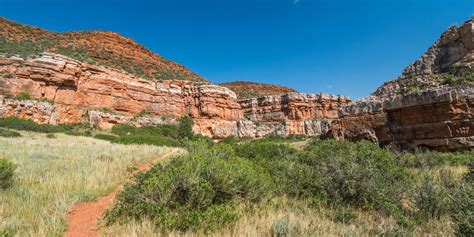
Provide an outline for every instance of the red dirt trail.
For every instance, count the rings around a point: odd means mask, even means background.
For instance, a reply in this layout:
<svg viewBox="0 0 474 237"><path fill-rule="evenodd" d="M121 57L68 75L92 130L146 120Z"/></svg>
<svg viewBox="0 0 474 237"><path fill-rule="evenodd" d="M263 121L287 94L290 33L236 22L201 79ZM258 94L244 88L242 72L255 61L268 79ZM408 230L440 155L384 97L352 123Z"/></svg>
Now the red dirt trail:
<svg viewBox="0 0 474 237"><path fill-rule="evenodd" d="M111 193L103 197L96 201L83 203L79 203L73 206L68 213L67 218L68 227L66 231L64 236L69 237L94 237L99 236L97 228L97 224L100 219L103 215L106 210L111 207L112 202L114 201L121 188L119 188ZM165 157L167 157L170 155L165 155L147 163L140 165L137 170L133 172L133 176L138 173L149 169L154 164Z"/></svg>

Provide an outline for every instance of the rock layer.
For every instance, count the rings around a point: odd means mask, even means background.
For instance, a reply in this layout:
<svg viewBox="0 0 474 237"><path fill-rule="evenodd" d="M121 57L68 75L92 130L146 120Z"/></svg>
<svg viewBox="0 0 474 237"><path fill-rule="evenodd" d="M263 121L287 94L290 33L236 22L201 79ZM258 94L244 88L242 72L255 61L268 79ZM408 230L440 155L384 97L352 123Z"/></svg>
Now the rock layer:
<svg viewBox="0 0 474 237"><path fill-rule="evenodd" d="M454 76L470 73L474 70L474 24L472 18L459 27L453 26L441 35L440 39L435 42L419 59L412 63L404 69L402 75L396 79L385 83L372 94L379 97L388 96L392 96L398 94L405 93L409 94L414 91L430 90L439 88L443 83L442 79L439 75L446 74L450 74Z"/></svg>
<svg viewBox="0 0 474 237"><path fill-rule="evenodd" d="M295 134L316 135L327 131L332 120L337 118L337 109L349 102L348 98L328 95L309 95L294 93L277 96L266 96L261 98L238 101L234 92L224 87L209 84L199 85L184 81L155 81L147 80L116 70L86 64L58 54L44 53L38 57L25 60L18 58L0 58L0 94L6 96L0 105L0 117L15 116L31 118L37 122L54 124L65 123L91 123L107 129L116 124L131 124L137 126L175 123L177 118L188 115L195 119L194 131L215 138L222 138L232 135L239 136L260 137L270 134L284 135ZM25 92L35 100L20 101L13 98Z"/></svg>
<svg viewBox="0 0 474 237"><path fill-rule="evenodd" d="M57 54L45 53L39 57L32 59L25 60L18 58L0 58L0 94L10 97L25 93L36 99L50 101L53 108L48 107L52 117L47 121L35 115L20 112L31 107L30 111L35 111L40 107L46 106L45 103L14 103L10 101L3 103L3 110L8 110L2 114L25 116L29 115L39 122L58 123L74 123L90 121L98 123L102 127L110 127L114 124L129 122L133 116L140 113L153 116L177 118L189 114L195 121L195 130L205 135L217 137L232 135L237 135L236 126L236 121L242 118L242 113L234 92L226 88L213 85L194 85L190 82L180 81L165 81L159 82L142 79L123 72L90 65ZM96 114L90 119L90 110L101 110L108 113Z"/></svg>
<svg viewBox="0 0 474 237"><path fill-rule="evenodd" d="M387 146L402 150L422 147L444 151L449 150L465 149L474 147L474 53L474 28L473 21L469 20L459 27L454 26L449 28L420 59L409 65L403 72L402 76L379 87L372 96L355 102L342 108L339 112L339 120L333 123L328 136L342 139L359 140L364 139L376 142L383 146ZM461 85L451 85L440 80L447 77L453 79L463 79Z"/></svg>
<svg viewBox="0 0 474 237"><path fill-rule="evenodd" d="M447 88L427 91L403 96L399 95L383 99L373 97L358 101L340 110L340 119L334 123L330 132L331 136L342 139L358 140L365 139L380 143L382 145L401 150L417 148L421 147L444 151L474 147L474 87Z"/></svg>
<svg viewBox="0 0 474 237"><path fill-rule="evenodd" d="M260 137L270 134L285 135L293 134L316 135L323 134L327 132L332 121L338 118L338 109L350 102L349 98L342 96L337 96L325 94L312 94L291 93L278 96L267 96L239 101L245 116L251 123L239 123L241 136Z"/></svg>

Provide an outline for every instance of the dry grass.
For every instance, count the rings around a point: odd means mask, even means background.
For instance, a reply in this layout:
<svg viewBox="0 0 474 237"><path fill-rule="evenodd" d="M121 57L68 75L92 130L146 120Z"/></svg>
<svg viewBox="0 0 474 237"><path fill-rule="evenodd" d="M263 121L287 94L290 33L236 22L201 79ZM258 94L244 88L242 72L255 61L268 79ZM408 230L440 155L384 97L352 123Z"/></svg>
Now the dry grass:
<svg viewBox="0 0 474 237"><path fill-rule="evenodd" d="M93 200L110 192L126 182L129 178L130 173L136 165L150 161L157 157L170 155L181 151L180 149L142 145L120 145L85 137L68 136L63 134L56 134L57 138L51 139L42 134L27 132L22 132L23 138L0 138L0 154L17 165L15 185L11 189L1 192L0 199L0 230L4 230L19 236L61 236L66 228L66 216L68 209L78 202Z"/></svg>
<svg viewBox="0 0 474 237"><path fill-rule="evenodd" d="M136 221L132 221L124 225L118 224L102 228L101 232L101 236L121 236L125 237L154 236L247 236L286 236L284 235L277 235L277 230L286 230L287 236L388 236L394 235L401 236L453 236L453 229L449 218L443 218L439 220L433 219L421 226L416 227L415 230L407 231L398 229L394 219L380 215L375 212L371 212L354 210L355 217L347 222L339 220L336 216L337 210L323 207L315 208L308 207L304 202L291 200L286 198L278 198L269 202L250 209L242 207L241 212L242 216L234 226L226 228L226 227L211 234L190 231L186 232L179 232L163 233L155 226L151 220Z"/></svg>

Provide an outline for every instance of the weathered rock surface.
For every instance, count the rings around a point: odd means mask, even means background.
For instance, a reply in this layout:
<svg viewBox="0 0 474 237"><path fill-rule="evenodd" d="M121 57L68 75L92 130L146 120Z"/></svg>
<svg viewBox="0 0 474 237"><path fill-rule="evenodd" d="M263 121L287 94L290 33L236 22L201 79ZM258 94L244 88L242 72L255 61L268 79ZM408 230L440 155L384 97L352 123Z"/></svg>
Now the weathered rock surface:
<svg viewBox="0 0 474 237"><path fill-rule="evenodd" d="M454 75L459 75L472 72L474 69L474 24L472 18L459 27L453 26L441 35L440 39L435 42L420 58L405 68L401 76L394 80L386 82L372 94L376 96L390 96L403 93L409 93L416 91L435 89L440 87L442 83L439 77L440 74L447 73Z"/></svg>
<svg viewBox="0 0 474 237"><path fill-rule="evenodd" d="M0 48L0 54L15 55L19 55L24 58L43 52L48 52L62 54L79 60L85 62L103 65L112 68L125 71L138 76L149 79L162 80L182 80L206 83L208 81L181 65L162 57L154 52L147 49L133 40L125 37L113 32L101 31L84 31L56 33L39 28L22 24L0 17Z"/></svg>
<svg viewBox="0 0 474 237"><path fill-rule="evenodd" d="M241 136L260 137L270 134L283 135L295 134L316 135L323 134L328 131L331 121L338 118L338 109L350 102L349 98L342 96L336 96L324 94L312 94L290 93L278 96L266 96L239 101L246 118L254 123L243 122L239 123L239 131Z"/></svg>
<svg viewBox="0 0 474 237"><path fill-rule="evenodd" d="M325 133L329 128L330 122L338 117L337 110L350 101L347 97L326 95L311 95L292 93L279 96L267 96L254 99L238 101L234 92L227 88L210 84L198 85L183 81L154 81L142 79L118 70L108 69L83 63L58 54L45 53L36 58L24 60L20 58L0 58L0 94L12 98L26 92L35 100L22 101L11 99L3 99L0 105L0 117L15 116L31 118L37 122L53 124L66 123L91 123L107 129L116 124L130 124L138 126L176 123L176 118L189 114L195 121L194 131L215 138L222 138L232 135L239 136L260 137L270 134L284 135L293 134L315 135Z"/></svg>
<svg viewBox="0 0 474 237"><path fill-rule="evenodd" d="M444 88L406 95L399 95L383 99L379 98L370 98L359 101L340 109L340 119L334 123L330 132L330 136L357 141L364 139L380 143L381 145L403 150L422 147L444 151L474 147L474 86L454 88Z"/></svg>
<svg viewBox="0 0 474 237"><path fill-rule="evenodd" d="M358 141L363 139L377 142L381 145L401 149L412 149L422 147L444 151L449 150L465 149L474 147L474 87L472 73L474 66L474 31L473 20L465 22L461 27L450 27L421 58L408 66L403 72L402 76L395 80L387 82L376 90L373 95L345 106L339 112L339 120L333 122L327 136ZM466 75L464 85L455 85L444 84L439 79L448 74L452 77Z"/></svg>
<svg viewBox="0 0 474 237"><path fill-rule="evenodd" d="M226 88L214 85L196 85L183 81L165 81L161 82L146 80L118 71L90 65L57 54L45 53L39 57L32 59L24 60L17 58L0 58L0 94L8 96L15 96L26 92L34 98L51 101L54 105L50 114L45 116L54 116L47 121L42 119L42 115L34 116L35 112L48 103L16 103L11 102L6 103L6 114L32 117L39 122L58 123L71 123L84 122L84 118L89 121L90 110L109 110L113 113L94 114L92 121L103 127L110 127L115 124L129 122L134 115L144 112L153 116L178 118L184 115L190 115L195 121L195 130L208 136L219 137L231 135L237 135L236 121L242 118L242 113L234 92ZM26 109L30 112L20 112Z"/></svg>

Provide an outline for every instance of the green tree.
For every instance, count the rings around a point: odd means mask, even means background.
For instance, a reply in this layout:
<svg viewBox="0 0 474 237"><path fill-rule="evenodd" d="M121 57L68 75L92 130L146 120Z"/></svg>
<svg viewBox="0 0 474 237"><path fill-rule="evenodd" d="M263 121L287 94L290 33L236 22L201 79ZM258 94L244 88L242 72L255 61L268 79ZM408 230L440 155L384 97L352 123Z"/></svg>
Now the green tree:
<svg viewBox="0 0 474 237"><path fill-rule="evenodd" d="M179 133L179 137L184 138L192 138L194 134L193 133L192 128L194 123L192 118L188 116L184 116L179 119L178 128Z"/></svg>

